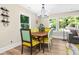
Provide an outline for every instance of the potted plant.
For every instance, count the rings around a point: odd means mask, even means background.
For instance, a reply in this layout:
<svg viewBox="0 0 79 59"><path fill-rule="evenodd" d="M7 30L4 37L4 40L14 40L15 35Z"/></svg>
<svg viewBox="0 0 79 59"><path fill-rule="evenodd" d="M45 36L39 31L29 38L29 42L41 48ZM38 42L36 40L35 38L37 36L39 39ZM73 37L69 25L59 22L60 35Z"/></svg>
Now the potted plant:
<svg viewBox="0 0 79 59"><path fill-rule="evenodd" d="M45 26L42 24L40 24L39 27L39 32L41 32L45 31Z"/></svg>

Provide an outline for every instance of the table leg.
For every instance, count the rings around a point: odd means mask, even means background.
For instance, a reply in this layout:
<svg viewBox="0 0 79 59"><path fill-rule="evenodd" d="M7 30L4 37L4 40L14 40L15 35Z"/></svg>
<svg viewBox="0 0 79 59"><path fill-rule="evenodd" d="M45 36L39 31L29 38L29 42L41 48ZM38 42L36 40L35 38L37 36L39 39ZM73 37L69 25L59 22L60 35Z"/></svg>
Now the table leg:
<svg viewBox="0 0 79 59"><path fill-rule="evenodd" d="M44 52L44 36L43 38L43 54Z"/></svg>

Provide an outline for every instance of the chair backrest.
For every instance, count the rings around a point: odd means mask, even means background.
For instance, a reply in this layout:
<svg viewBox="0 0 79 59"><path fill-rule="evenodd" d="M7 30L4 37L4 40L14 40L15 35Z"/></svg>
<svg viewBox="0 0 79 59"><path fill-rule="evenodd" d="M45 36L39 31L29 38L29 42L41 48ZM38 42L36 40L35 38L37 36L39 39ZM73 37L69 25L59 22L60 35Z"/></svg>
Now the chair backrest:
<svg viewBox="0 0 79 59"><path fill-rule="evenodd" d="M49 32L50 30L51 29L46 27L45 30L45 32Z"/></svg>
<svg viewBox="0 0 79 59"><path fill-rule="evenodd" d="M53 28L52 27L48 33L48 39L51 38L53 32Z"/></svg>
<svg viewBox="0 0 79 59"><path fill-rule="evenodd" d="M23 41L28 42L32 42L31 34L31 30L29 29L21 29L20 32L21 30L21 35L22 43Z"/></svg>
<svg viewBox="0 0 79 59"><path fill-rule="evenodd" d="M32 27L31 32L39 32L39 29L37 28L33 28Z"/></svg>

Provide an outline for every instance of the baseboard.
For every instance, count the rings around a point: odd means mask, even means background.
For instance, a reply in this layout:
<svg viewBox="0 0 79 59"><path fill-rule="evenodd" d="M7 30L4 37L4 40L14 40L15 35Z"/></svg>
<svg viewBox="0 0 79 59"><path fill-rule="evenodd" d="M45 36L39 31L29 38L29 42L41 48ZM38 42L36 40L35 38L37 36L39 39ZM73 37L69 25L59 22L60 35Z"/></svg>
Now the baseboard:
<svg viewBox="0 0 79 59"><path fill-rule="evenodd" d="M0 53L2 53L9 50L18 46L21 45L21 42L18 42L14 43L5 47L0 48Z"/></svg>

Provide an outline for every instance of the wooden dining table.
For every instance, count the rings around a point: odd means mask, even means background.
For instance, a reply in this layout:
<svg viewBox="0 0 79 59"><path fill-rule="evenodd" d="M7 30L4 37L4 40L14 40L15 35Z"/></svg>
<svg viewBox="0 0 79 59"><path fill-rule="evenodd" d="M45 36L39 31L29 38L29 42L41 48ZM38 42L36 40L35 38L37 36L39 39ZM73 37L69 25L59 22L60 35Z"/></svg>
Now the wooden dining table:
<svg viewBox="0 0 79 59"><path fill-rule="evenodd" d="M38 38L38 40L42 40L43 42L43 54L44 52L44 39L48 34L48 32L34 32L30 33L33 34L31 35ZM41 42L40 41L40 43L41 43Z"/></svg>

